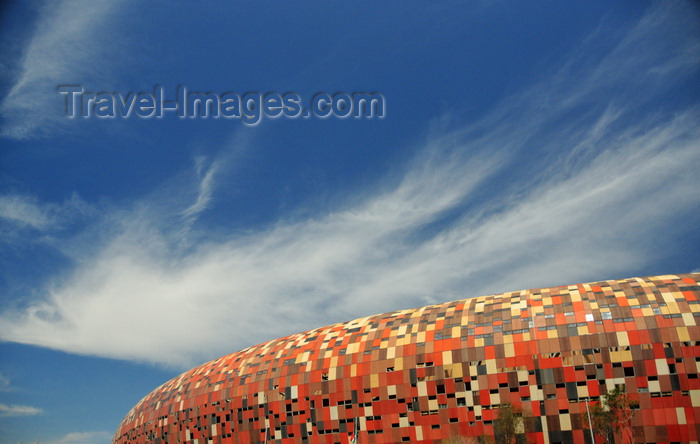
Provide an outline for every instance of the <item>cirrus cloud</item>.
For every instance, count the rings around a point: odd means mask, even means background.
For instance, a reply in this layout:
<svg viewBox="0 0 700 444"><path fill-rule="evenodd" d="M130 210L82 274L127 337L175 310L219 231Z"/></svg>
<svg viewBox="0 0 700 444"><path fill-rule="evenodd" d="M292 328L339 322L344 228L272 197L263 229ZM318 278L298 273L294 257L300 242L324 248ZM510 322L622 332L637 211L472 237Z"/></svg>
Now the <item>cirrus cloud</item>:
<svg viewBox="0 0 700 444"><path fill-rule="evenodd" d="M592 68L576 72L580 59L566 60L552 76L502 103L480 121L428 135L419 153L393 184L366 190L331 209L318 209L305 218L289 216L271 225L242 233L211 230L197 219L204 210L217 208L214 195L224 167L221 160L196 162L197 180L187 197L168 207L150 195L128 207L115 209L95 221L101 235L97 240L88 236L83 256L76 257L71 272L57 279L27 306L3 310L1 339L85 354L152 362L183 367L268 339L367 314L516 289L619 277L673 254L696 224L700 198L700 110L653 102L659 92L692 73L699 49L696 38L681 48L685 57L666 51L669 11L662 6L653 10ZM662 41L651 53L633 44L651 35ZM635 71L616 69L616 60L635 67ZM585 45L576 57L589 57Z"/></svg>

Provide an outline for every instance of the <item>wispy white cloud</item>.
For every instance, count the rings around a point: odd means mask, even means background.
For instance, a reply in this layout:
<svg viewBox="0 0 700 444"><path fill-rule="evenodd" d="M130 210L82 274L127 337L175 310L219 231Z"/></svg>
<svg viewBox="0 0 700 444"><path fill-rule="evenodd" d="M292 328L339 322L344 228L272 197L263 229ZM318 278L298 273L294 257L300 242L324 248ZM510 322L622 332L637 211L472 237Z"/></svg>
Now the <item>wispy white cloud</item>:
<svg viewBox="0 0 700 444"><path fill-rule="evenodd" d="M121 5L114 2L103 1L83 2L75 0L47 2L41 10L34 34L24 50L11 88L0 104L0 115L5 119L1 135L12 138L23 139L46 134L57 129L57 123L66 119L62 112L61 98L57 91L57 86L69 82L85 81L99 75L103 79L108 78L106 69L110 55L104 46L105 42L112 42L106 20ZM102 63L93 63L100 59Z"/></svg>
<svg viewBox="0 0 700 444"><path fill-rule="evenodd" d="M0 217L21 226L28 226L41 229L45 227L51 223L50 218L46 210L28 199L20 196L0 196Z"/></svg>
<svg viewBox="0 0 700 444"><path fill-rule="evenodd" d="M0 372L0 391L6 391L10 389L10 380L2 374Z"/></svg>
<svg viewBox="0 0 700 444"><path fill-rule="evenodd" d="M19 405L12 405L4 404L0 403L0 417L15 416L29 416L41 414L43 412L42 409L37 408L29 406Z"/></svg>
<svg viewBox="0 0 700 444"><path fill-rule="evenodd" d="M210 203L214 189L214 178L219 168L219 162L215 161L209 165L206 164L207 160L205 157L197 157L195 160L197 176L199 180L198 193L195 202L182 213L186 217L192 217L207 209Z"/></svg>
<svg viewBox="0 0 700 444"><path fill-rule="evenodd" d="M303 219L290 217L270 227L247 233L201 234L197 242L181 248L182 230L165 226L174 221L196 230L196 216L212 205L222 163L200 161L195 191L169 215L150 195L134 210L115 211L106 216L112 227L87 257L79 259L72 275L46 289L46 296L25 309L3 311L0 338L81 353L186 366L270 338L358 316L494 292L619 277L673 251L678 242L675 231L690 228L697 220L700 183L700 109L671 107L663 112L650 105L658 77L612 71L613 59L634 59L639 71L647 74L670 59L628 43L629 35L594 70L568 72L566 81L544 82L502 104L481 121L454 130L433 132L397 182L365 193L331 210ZM648 31L660 38L665 35L648 16ZM641 90L647 93L630 104L621 99ZM624 77L634 78L627 88L612 96L608 92L625 86ZM662 79L670 83L678 79L678 70ZM650 14L669 13L656 9Z"/></svg>
<svg viewBox="0 0 700 444"><path fill-rule="evenodd" d="M87 203L74 192L70 197L61 203L44 203L28 195L14 194L0 195L0 242L7 244L15 242L24 242L35 239L34 233L55 233L66 228L75 222L95 214L95 208Z"/></svg>
<svg viewBox="0 0 700 444"><path fill-rule="evenodd" d="M49 441L46 444L98 444L103 443L107 444L111 442L112 434L105 431L97 431L95 432L72 432L57 440Z"/></svg>
<svg viewBox="0 0 700 444"><path fill-rule="evenodd" d="M41 230L45 229L55 223L56 219L53 213L51 205L42 206L30 197L15 195L8 195L6 196L0 196L0 217L6 221L20 227L30 227Z"/></svg>

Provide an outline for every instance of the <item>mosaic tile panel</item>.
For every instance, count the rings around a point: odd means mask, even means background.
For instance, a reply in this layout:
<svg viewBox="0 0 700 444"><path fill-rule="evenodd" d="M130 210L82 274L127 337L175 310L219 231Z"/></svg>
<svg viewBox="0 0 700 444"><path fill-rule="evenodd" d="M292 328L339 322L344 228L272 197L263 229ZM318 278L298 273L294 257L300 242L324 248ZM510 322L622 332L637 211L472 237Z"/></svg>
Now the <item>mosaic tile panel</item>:
<svg viewBox="0 0 700 444"><path fill-rule="evenodd" d="M356 432L360 443L439 443L451 437L493 435L493 423L500 405L509 402L533 418L526 423L525 438L532 443L586 442L589 434L582 423L587 401L597 403L607 391L622 383L640 406L634 422L635 442L697 442L700 438L700 325L700 273L609 281L504 293L377 315L317 329L264 343L203 364L160 386L138 403L126 416L115 435L112 443L327 443L349 443Z"/></svg>

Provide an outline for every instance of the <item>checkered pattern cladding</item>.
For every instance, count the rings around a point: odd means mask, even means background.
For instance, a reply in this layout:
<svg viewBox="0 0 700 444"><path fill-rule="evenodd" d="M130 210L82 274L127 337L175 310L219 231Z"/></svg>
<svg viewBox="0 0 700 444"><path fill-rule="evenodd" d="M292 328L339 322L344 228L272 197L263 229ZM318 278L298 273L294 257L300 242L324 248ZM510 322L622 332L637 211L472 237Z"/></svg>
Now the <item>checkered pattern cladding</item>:
<svg viewBox="0 0 700 444"><path fill-rule="evenodd" d="M220 358L189 371L154 390L128 413L115 435L113 443L348 443L357 432L359 443L439 443L454 436L492 436L499 405L510 402L529 416L524 432L529 443L582 442L589 437L583 419L587 400L594 404L618 383L641 405L634 420L635 442L697 442L700 438L700 372L700 273L620 280L505 293L367 317L274 340Z"/></svg>

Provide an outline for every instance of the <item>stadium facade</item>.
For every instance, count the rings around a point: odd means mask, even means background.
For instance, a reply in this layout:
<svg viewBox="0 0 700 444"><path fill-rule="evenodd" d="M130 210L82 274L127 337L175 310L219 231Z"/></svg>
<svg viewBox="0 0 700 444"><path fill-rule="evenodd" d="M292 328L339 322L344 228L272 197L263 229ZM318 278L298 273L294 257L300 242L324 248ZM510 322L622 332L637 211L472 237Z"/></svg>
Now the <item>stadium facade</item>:
<svg viewBox="0 0 700 444"><path fill-rule="evenodd" d="M639 402L632 428L635 442L697 442L700 438L700 303L700 273L638 278L528 290L474 298L363 318L277 339L220 358L193 369L155 389L128 413L114 436L113 443L347 443L356 438L358 443L439 443L450 438L494 436L494 423L499 407L507 403L521 409L527 417L521 439L539 443L591 442L585 421L586 404L595 405L610 389L623 384L631 398Z"/></svg>

